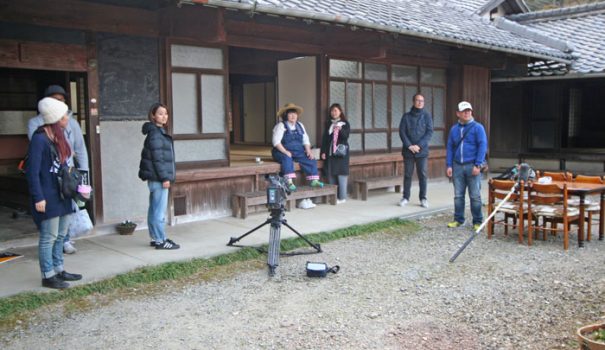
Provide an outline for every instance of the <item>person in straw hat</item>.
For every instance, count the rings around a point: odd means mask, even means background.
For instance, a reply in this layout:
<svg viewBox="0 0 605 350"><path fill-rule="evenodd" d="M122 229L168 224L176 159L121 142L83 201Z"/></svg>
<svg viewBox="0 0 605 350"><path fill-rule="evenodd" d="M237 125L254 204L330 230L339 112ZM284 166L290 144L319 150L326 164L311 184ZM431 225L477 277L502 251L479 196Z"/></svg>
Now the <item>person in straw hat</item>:
<svg viewBox="0 0 605 350"><path fill-rule="evenodd" d="M51 97L46 97L38 102L38 108L43 118L44 124L37 129L32 136L27 155L26 175L32 204L32 217L40 232L38 250L40 267L42 275L42 285L49 288L60 289L66 288L70 285L65 281L76 281L81 279L82 275L69 273L65 271L63 264L63 241L69 225L69 215L73 213L72 200L61 196L59 189L58 175L60 167L67 165L68 160L72 155L72 151L63 130L69 123L68 106L63 102Z"/></svg>
<svg viewBox="0 0 605 350"><path fill-rule="evenodd" d="M297 189L292 180L296 178L294 167L294 161L298 162L311 186L314 187L323 187L324 185L319 179L317 163L312 154L309 138L303 125L298 119L303 112L302 108L292 103L288 103L279 109L277 116L282 120L277 123L273 129L272 143L273 143L272 155L274 159L281 164L281 174L287 178L289 189L294 192Z"/></svg>

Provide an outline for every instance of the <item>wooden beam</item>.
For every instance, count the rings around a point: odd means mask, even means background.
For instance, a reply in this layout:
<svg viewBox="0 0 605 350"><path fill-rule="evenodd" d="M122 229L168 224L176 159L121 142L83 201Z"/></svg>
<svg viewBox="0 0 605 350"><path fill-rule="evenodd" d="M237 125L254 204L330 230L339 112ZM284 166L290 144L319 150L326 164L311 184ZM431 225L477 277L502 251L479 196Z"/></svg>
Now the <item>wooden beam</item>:
<svg viewBox="0 0 605 350"><path fill-rule="evenodd" d="M99 100L99 82L97 58L96 37L95 33L88 33L86 37L87 45L87 49L86 54L88 63L87 68L87 95L90 101L86 101L86 106L89 106L88 115L88 120L86 124L86 132L89 138L89 151L91 156L89 164L91 174L92 184L95 189L95 194L93 197L93 203L94 219L96 224L103 223L104 219L103 202L103 193L101 165L101 155L100 136L97 132L97 127L99 124L99 115L98 111L99 105L104 102Z"/></svg>
<svg viewBox="0 0 605 350"><path fill-rule="evenodd" d="M51 1L31 0L0 0L0 21L33 24L44 26L115 33L144 36L158 36L158 16L155 11L110 5L99 4L74 0L55 0Z"/></svg>
<svg viewBox="0 0 605 350"><path fill-rule="evenodd" d="M160 33L165 36L198 40L208 43L224 43L227 35L224 27L223 10L198 6L188 6L183 8L172 7L166 8L161 11L159 16L160 20Z"/></svg>
<svg viewBox="0 0 605 350"><path fill-rule="evenodd" d="M281 51L299 53L307 55L320 54L322 51L322 47L318 45L308 44L296 42L292 42L291 40L282 40L270 39L256 36L230 35L229 33L227 41L229 46L243 47L267 50Z"/></svg>
<svg viewBox="0 0 605 350"><path fill-rule="evenodd" d="M86 47L77 45L69 44L47 43L10 40L4 40L0 39L0 67L39 69L43 67L48 70L87 71L87 60Z"/></svg>
<svg viewBox="0 0 605 350"><path fill-rule="evenodd" d="M452 48L450 56L451 62L460 64L486 67L490 69L503 69L506 67L508 55L491 51L488 52L480 50L470 49L464 49Z"/></svg>

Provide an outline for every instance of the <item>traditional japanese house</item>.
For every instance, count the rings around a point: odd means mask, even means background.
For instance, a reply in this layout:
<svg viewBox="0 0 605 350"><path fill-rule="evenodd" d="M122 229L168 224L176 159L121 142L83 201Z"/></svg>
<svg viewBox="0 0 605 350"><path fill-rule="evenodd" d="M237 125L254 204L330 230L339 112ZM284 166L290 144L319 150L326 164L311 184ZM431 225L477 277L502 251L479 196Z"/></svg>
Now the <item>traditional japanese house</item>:
<svg viewBox="0 0 605 350"><path fill-rule="evenodd" d="M512 22L508 29L524 37L532 38L572 54L574 58L570 64L548 59L530 63L527 71L520 67L495 72L492 76L492 88L490 157L490 165L500 168L509 166L519 161L526 161L535 168L547 170L566 170L575 173L601 175L605 174L605 1L591 4L551 10L511 15L505 18Z"/></svg>
<svg viewBox="0 0 605 350"><path fill-rule="evenodd" d="M90 209L98 225L117 223L125 219L142 220L146 212L148 191L137 175L143 136L140 129L151 103L165 101L171 108L170 132L174 135L178 173L170 197L170 219L174 223L231 215L231 194L264 188L264 174L279 172L279 166L270 159L271 132L277 107L291 101L305 108L301 118L317 148L329 104L341 102L352 125L350 183L359 178L402 174L402 160L398 126L402 114L410 109L413 95L421 91L434 118L435 132L432 139L429 172L431 179L445 176L445 143L449 127L456 121L454 107L460 99L473 103L476 117L498 142L497 151L518 149L518 141L508 134L494 133L489 111L493 113L491 75L543 61L571 64L573 57L565 49L530 39L490 22L489 13L515 1L490 2L488 7L477 1L438 2L421 0L312 0L193 0L187 1L165 0L0 0L0 95L0 156L3 201L23 205L28 201L24 179L13 171L27 150L26 123L36 112L36 102L48 84L61 84L70 92L70 105L85 132L91 163L91 179L96 193Z"/></svg>

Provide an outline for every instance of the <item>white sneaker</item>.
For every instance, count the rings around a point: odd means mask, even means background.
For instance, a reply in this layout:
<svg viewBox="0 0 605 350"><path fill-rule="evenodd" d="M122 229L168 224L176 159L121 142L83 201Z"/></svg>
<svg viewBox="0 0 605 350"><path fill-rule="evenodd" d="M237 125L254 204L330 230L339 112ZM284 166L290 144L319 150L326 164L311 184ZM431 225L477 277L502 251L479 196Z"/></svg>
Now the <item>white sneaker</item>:
<svg viewBox="0 0 605 350"><path fill-rule="evenodd" d="M342 204L346 202L346 199L342 199L341 201L341 199L337 199L336 203L338 204Z"/></svg>
<svg viewBox="0 0 605 350"><path fill-rule="evenodd" d="M310 198L309 198L301 200L298 206L301 209L307 209L314 208L316 205L312 202Z"/></svg>
<svg viewBox="0 0 605 350"><path fill-rule="evenodd" d="M72 254L76 253L77 249L74 247L70 241L66 242L64 242L63 248L63 252L66 254Z"/></svg>
<svg viewBox="0 0 605 350"><path fill-rule="evenodd" d="M403 207L407 205L409 202L409 200L404 198L400 201L399 206Z"/></svg>
<svg viewBox="0 0 605 350"><path fill-rule="evenodd" d="M420 206L424 208L429 208L429 205L427 200L426 199L422 199L420 203Z"/></svg>

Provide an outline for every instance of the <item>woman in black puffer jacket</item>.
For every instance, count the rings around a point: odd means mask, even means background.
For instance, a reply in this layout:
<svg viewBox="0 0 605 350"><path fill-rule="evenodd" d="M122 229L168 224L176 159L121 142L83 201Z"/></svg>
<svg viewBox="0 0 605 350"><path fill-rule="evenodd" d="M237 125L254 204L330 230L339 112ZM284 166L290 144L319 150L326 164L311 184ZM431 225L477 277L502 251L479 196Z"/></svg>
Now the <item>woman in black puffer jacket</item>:
<svg viewBox="0 0 605 350"><path fill-rule="evenodd" d="M165 214L168 203L168 192L171 184L175 181L176 173L173 141L171 136L167 134L164 128L168 121L168 108L160 103L156 103L151 106L148 116L150 122L143 123L142 132L146 137L141 155L141 161L138 175L143 181L147 181L150 194L148 214L148 227L151 240L150 245L158 249L177 249L181 247L173 241L166 238L165 229Z"/></svg>

